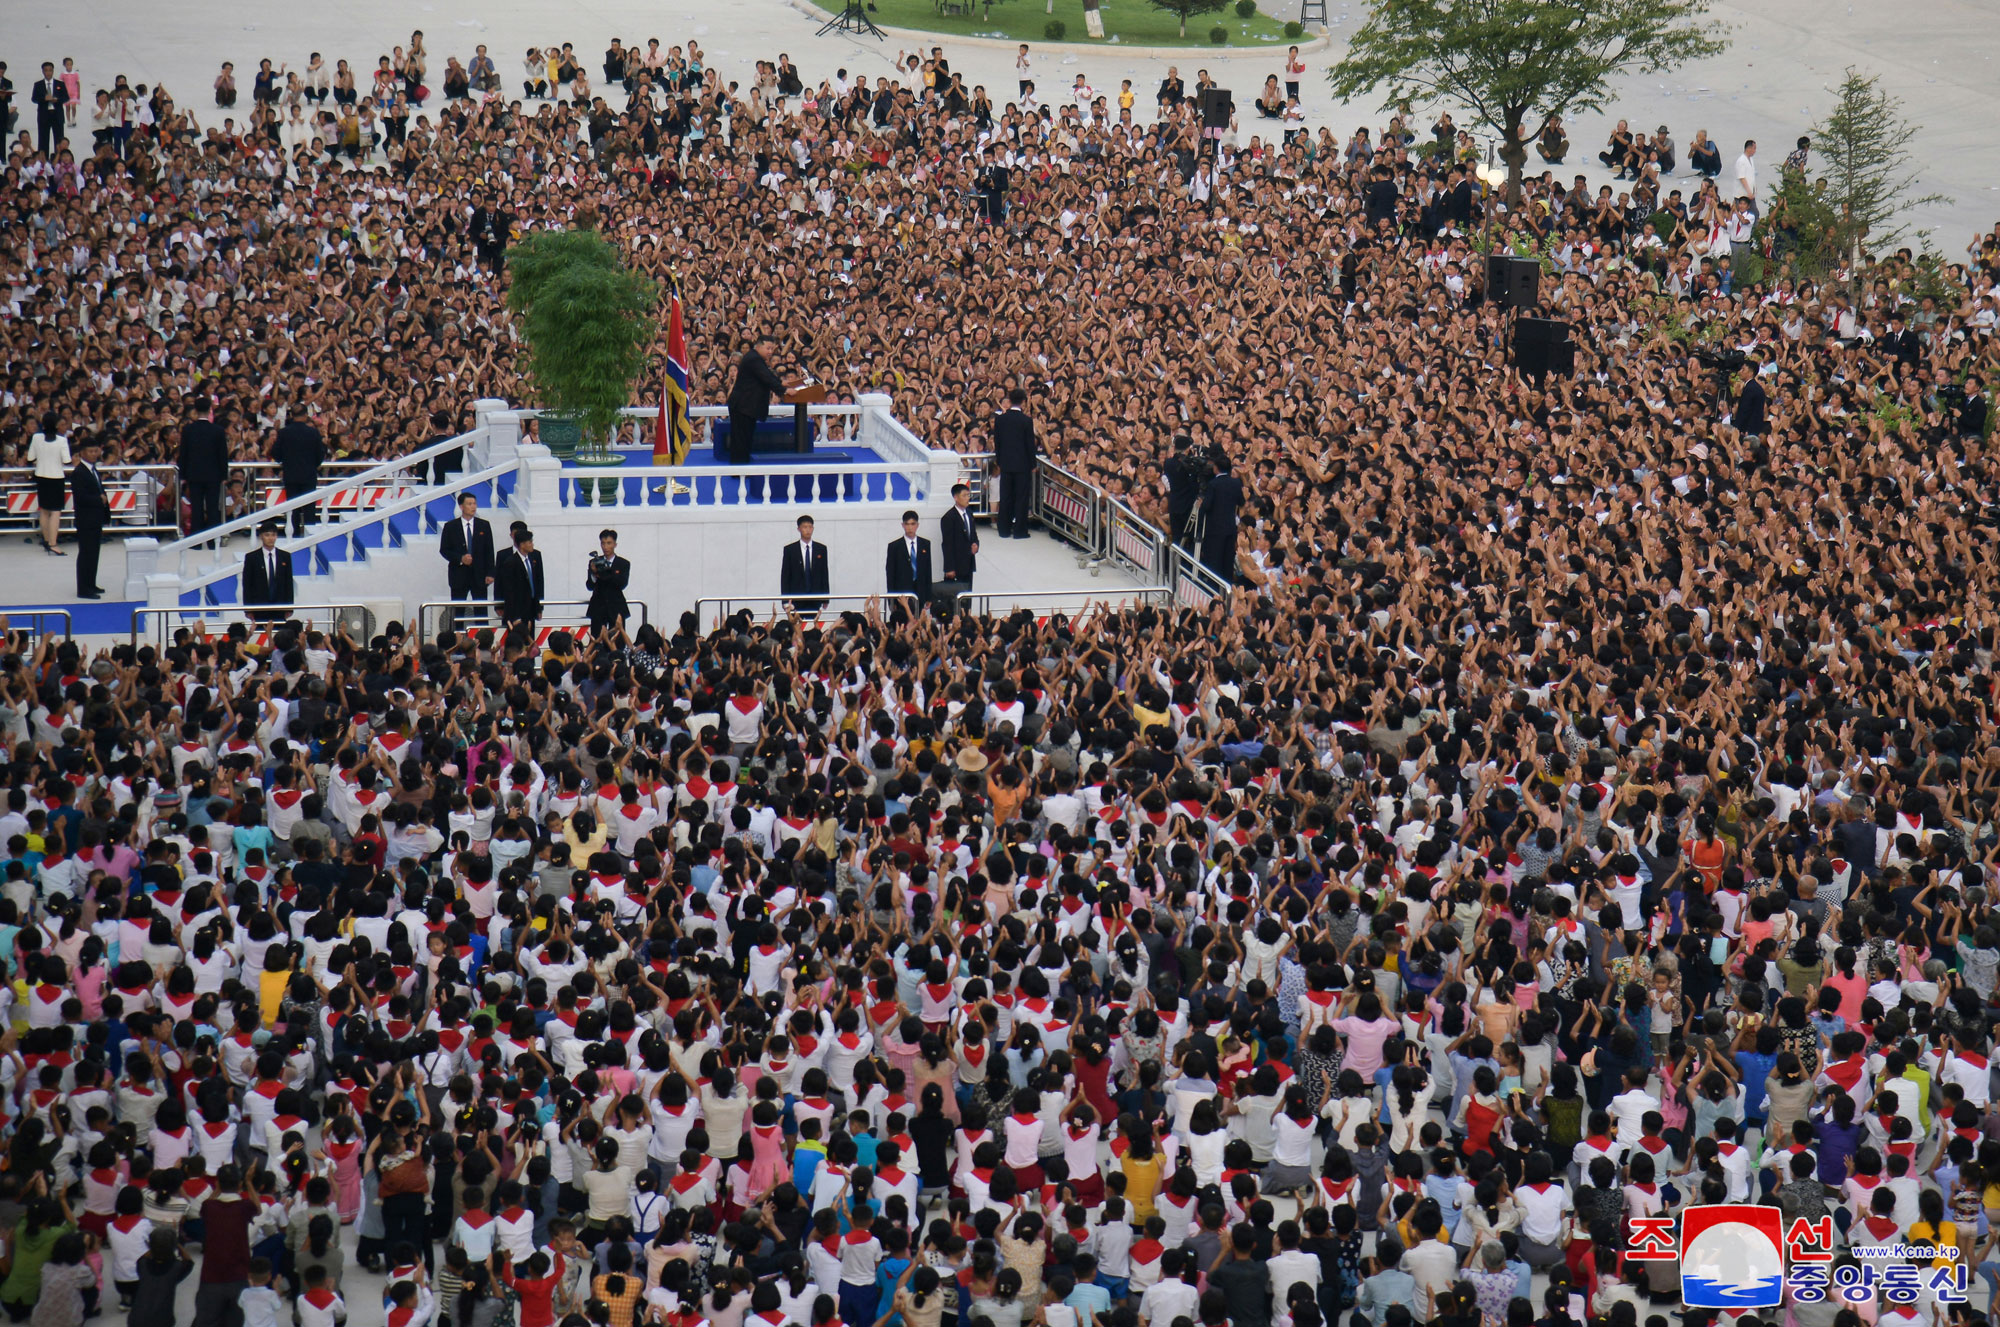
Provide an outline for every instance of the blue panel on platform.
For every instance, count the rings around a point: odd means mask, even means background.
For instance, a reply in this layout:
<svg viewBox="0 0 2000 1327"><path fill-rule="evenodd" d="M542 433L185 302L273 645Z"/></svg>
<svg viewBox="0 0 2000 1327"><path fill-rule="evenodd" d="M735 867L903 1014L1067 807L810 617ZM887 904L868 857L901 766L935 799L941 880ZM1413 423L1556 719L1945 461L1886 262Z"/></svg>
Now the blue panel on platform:
<svg viewBox="0 0 2000 1327"><path fill-rule="evenodd" d="M753 451L793 451L794 425L790 417L779 418L769 418L759 421L754 431ZM731 424L727 418L715 420L711 433L714 448L719 451L726 449L731 435ZM816 442L821 428L815 424L810 426L812 439Z"/></svg>
<svg viewBox="0 0 2000 1327"><path fill-rule="evenodd" d="M71 631L77 635L116 635L126 638L132 630L132 612L143 605L143 601L78 601L0 606L0 615L22 615L37 610L67 610L71 615ZM60 633L59 623L44 623L54 632Z"/></svg>

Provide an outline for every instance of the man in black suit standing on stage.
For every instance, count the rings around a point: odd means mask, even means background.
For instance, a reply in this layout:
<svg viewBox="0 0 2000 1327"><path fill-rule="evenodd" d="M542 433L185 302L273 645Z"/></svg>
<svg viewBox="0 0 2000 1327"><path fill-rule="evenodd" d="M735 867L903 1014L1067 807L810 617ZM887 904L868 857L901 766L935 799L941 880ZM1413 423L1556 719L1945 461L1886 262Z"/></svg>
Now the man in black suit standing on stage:
<svg viewBox="0 0 2000 1327"><path fill-rule="evenodd" d="M488 589L494 581L494 548L490 523L477 516L477 496L469 492L459 496L459 516L445 524L440 533L440 554L447 561L450 595L453 600L479 600L491 597ZM454 626L461 618L455 609L452 615Z"/></svg>
<svg viewBox="0 0 2000 1327"><path fill-rule="evenodd" d="M210 399L203 395L194 401L195 418L182 427L177 463L183 494L190 506L190 530L196 534L221 522L221 493L227 473L228 445L226 430L214 419Z"/></svg>
<svg viewBox="0 0 2000 1327"><path fill-rule="evenodd" d="M943 578L949 594L960 595L971 592L979 544L970 505L970 487L963 482L952 486L951 493L954 505L942 516L940 528Z"/></svg>
<svg viewBox="0 0 2000 1327"><path fill-rule="evenodd" d="M826 547L813 539L815 524L811 515L801 515L797 521L799 539L783 549L781 561L781 594L788 596L826 595L830 593L830 571ZM800 598L792 601L789 606L802 614L816 613L826 605L823 599Z"/></svg>
<svg viewBox="0 0 2000 1327"><path fill-rule="evenodd" d="M729 460L736 465L750 464L757 424L768 415L771 396L784 394L789 387L770 367L769 358L777 352L775 342L767 335L758 335L739 361L735 380L727 401L730 428L729 439Z"/></svg>
<svg viewBox="0 0 2000 1327"><path fill-rule="evenodd" d="M96 583L102 538L111 513L102 477L97 468L100 444L96 437L83 437L79 443L79 459L68 474L78 547L76 570L77 595L81 599L102 599L105 593Z"/></svg>
<svg viewBox="0 0 2000 1327"><path fill-rule="evenodd" d="M1029 495L1036 466L1038 447L1034 426L1022 408L1027 396L1021 388L1010 389L1008 408L997 418L994 429L994 450L1000 477L1000 491L996 514L996 534L1002 538L1028 538Z"/></svg>
<svg viewBox="0 0 2000 1327"><path fill-rule="evenodd" d="M295 402L285 424L276 431L271 457L279 464L286 500L302 497L318 489L320 468L325 459L326 451L322 433L306 418L303 408ZM290 516L293 535L302 535L309 524L318 524L319 510L317 503L294 509Z"/></svg>
<svg viewBox="0 0 2000 1327"><path fill-rule="evenodd" d="M288 615L283 611L253 611L257 605L290 605L296 602L293 566L290 552L277 547L283 528L283 519L273 518L259 526L259 546L246 555L241 577L241 599L252 621L281 621Z"/></svg>
<svg viewBox="0 0 2000 1327"><path fill-rule="evenodd" d="M919 535L920 517L913 510L902 513L903 536L888 544L885 561L885 578L887 592L912 594L917 597L919 609L931 599L933 584L932 544Z"/></svg>

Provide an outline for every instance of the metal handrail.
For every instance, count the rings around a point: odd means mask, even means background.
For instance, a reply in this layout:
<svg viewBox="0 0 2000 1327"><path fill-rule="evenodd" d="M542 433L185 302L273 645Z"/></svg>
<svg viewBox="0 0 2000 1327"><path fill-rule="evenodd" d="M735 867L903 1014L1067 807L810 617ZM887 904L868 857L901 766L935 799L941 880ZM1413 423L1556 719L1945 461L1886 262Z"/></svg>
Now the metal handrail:
<svg viewBox="0 0 2000 1327"><path fill-rule="evenodd" d="M121 537L149 532L177 531L178 526L157 517L157 499L160 491L170 488L173 494L172 510L177 513L179 498L177 466L169 464L107 464L97 467L106 482L107 496L114 492L131 491L152 502L151 507L132 514L144 518L135 522L114 515L107 530ZM16 493L34 492L35 484L32 467L0 467L0 529L32 531L40 515L36 509L17 516L6 512L4 499ZM67 502L58 521L60 530L74 531L74 507ZM132 480L146 476L150 492L140 488Z"/></svg>
<svg viewBox="0 0 2000 1327"><path fill-rule="evenodd" d="M1178 545L1170 547L1173 575L1173 590L1175 601L1185 607L1204 609L1218 597L1227 598L1232 587L1217 574L1200 562L1198 557Z"/></svg>
<svg viewBox="0 0 2000 1327"><path fill-rule="evenodd" d="M1078 604L1085 608L1100 603L1114 603L1126 600L1171 599L1175 591L1171 585L1157 584L1102 591L1088 589L970 592L958 596L959 605L976 616L991 616L995 601L1014 607L1026 606L1023 601L1054 601ZM975 603L984 605L976 610L969 606Z"/></svg>
<svg viewBox="0 0 2000 1327"><path fill-rule="evenodd" d="M1102 498L1104 515L1102 537L1105 555L1110 561L1143 578L1158 578L1169 570L1162 566L1167 540L1157 528L1142 518L1126 503L1106 495Z"/></svg>
<svg viewBox="0 0 2000 1327"><path fill-rule="evenodd" d="M1034 489L1029 500L1029 513L1053 534L1081 550L1078 563L1101 560L1103 556L1103 528L1102 509L1105 495L1097 487L1045 457L1037 460ZM1072 514L1051 502L1052 489L1066 501L1073 499L1083 510ZM1051 476L1058 477L1062 482L1051 484ZM1079 494L1070 491L1070 485L1083 492Z"/></svg>
<svg viewBox="0 0 2000 1327"><path fill-rule="evenodd" d="M731 605L767 604L782 604L803 601L823 606L835 603L862 603L884 600L919 600L920 596L910 592L884 592L869 594L805 594L737 595L697 598L694 608L698 624L705 606L719 606L722 610L717 617L718 625L732 614Z"/></svg>
<svg viewBox="0 0 2000 1327"><path fill-rule="evenodd" d="M187 555L194 550L212 545L219 555L222 542L240 533L252 533L268 519L328 503L332 490L398 474L457 449L470 449L482 435L477 429L431 445L406 456L369 466L359 473L344 476L338 485L323 485L311 492L262 509L251 515L228 521L165 544L158 551L162 565L172 556L184 578L187 574ZM462 474L454 474L450 484L431 486L440 490L473 482ZM373 508L366 514L370 520L387 508Z"/></svg>
<svg viewBox="0 0 2000 1327"><path fill-rule="evenodd" d="M499 609L505 601L498 599L427 601L418 605L417 626L419 644L427 643L433 638L429 626L431 610L443 610L447 614L457 611ZM589 600L545 600L539 623L553 617L565 624L579 621L587 623ZM649 620L649 605L644 601L627 599L628 607L637 609L637 623L631 630L645 626ZM506 624L489 612L489 620L481 625L499 628ZM582 608L584 612L550 612L551 609L569 609Z"/></svg>
<svg viewBox="0 0 2000 1327"><path fill-rule="evenodd" d="M966 483L970 491L969 506L976 516L990 516L992 511L988 463L995 460L995 452L959 452L960 466L957 482Z"/></svg>
<svg viewBox="0 0 2000 1327"><path fill-rule="evenodd" d="M425 506L453 492L477 488L516 471L519 463L516 459L469 474L455 474L449 484L433 486L369 510L362 519L335 526L318 527L314 532L292 540L280 540L279 546L290 552L314 553L318 547L337 538L350 540L379 521L386 524L389 517L411 510L422 511ZM224 566L219 565L199 575L183 579L181 588L185 591L203 587L240 573L240 564ZM293 504L289 503L268 510L275 512L290 508Z"/></svg>
<svg viewBox="0 0 2000 1327"><path fill-rule="evenodd" d="M41 629L41 621L46 618L61 618L63 622L63 638L74 637L72 614L70 610L58 609L34 609L12 610L0 609L0 615L6 618L8 631L16 629L18 620L27 619L35 625L24 629L32 636L45 636L49 634Z"/></svg>
<svg viewBox="0 0 2000 1327"><path fill-rule="evenodd" d="M339 613L350 610L366 611L366 605L355 603L331 603L295 604L223 605L156 607L139 607L131 611L130 643L136 646L142 633L142 621L149 616L160 619L161 630L158 638L163 645L166 639L165 620L173 618L214 619L226 626L238 621L249 623L249 615L253 613L284 613L283 621L309 614L329 614L329 623L337 623Z"/></svg>

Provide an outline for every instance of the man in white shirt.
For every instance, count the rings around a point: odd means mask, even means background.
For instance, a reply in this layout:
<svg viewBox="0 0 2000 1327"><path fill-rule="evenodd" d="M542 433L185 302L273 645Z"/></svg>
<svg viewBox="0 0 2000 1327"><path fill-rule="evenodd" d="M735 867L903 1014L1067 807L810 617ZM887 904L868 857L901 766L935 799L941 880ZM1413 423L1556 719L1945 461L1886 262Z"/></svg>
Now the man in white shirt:
<svg viewBox="0 0 2000 1327"><path fill-rule="evenodd" d="M1197 1315L1200 1297L1198 1290L1183 1274L1185 1263L1194 1256L1191 1250L1169 1249L1161 1254L1161 1280L1146 1289L1140 1303L1138 1316L1142 1327L1163 1327L1184 1316L1193 1320Z"/></svg>
<svg viewBox="0 0 2000 1327"><path fill-rule="evenodd" d="M1733 177L1735 181L1738 195L1750 199L1753 213L1757 210L1756 197L1756 172L1754 159L1757 145L1753 139L1745 142L1743 151L1736 160Z"/></svg>
<svg viewBox="0 0 2000 1327"><path fill-rule="evenodd" d="M1317 1298L1322 1272L1320 1261L1316 1255L1304 1253L1298 1248L1299 1238L1296 1223L1286 1222L1279 1227L1280 1250L1266 1263L1274 1304L1283 1305L1292 1286L1303 1283L1309 1287Z"/></svg>

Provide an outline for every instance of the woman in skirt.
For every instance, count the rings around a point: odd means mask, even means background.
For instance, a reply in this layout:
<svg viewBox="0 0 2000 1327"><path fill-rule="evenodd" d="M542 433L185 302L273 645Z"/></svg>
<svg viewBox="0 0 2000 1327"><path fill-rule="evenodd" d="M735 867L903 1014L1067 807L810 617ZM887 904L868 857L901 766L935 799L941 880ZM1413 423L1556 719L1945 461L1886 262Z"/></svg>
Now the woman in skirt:
<svg viewBox="0 0 2000 1327"><path fill-rule="evenodd" d="M60 516L66 502L66 477L71 459L68 439L59 432L57 414L50 412L43 416L41 430L32 437L27 454L28 463L33 467L41 532L46 552L51 555L63 556L57 545Z"/></svg>

